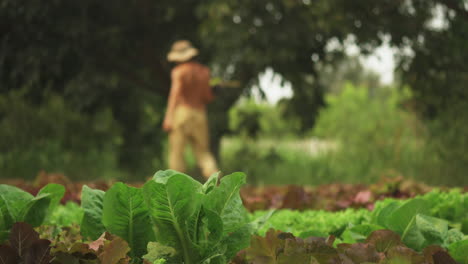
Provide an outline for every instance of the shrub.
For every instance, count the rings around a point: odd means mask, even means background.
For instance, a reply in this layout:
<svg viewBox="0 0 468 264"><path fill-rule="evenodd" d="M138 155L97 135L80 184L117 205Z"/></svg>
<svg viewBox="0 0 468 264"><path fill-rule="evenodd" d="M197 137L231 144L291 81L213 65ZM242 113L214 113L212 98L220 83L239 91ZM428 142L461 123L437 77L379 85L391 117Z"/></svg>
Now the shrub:
<svg viewBox="0 0 468 264"><path fill-rule="evenodd" d="M26 101L20 93L12 92L8 94L0 95L0 172L2 177L11 177L32 178L41 170L60 172L75 178L86 178L101 177L112 174L114 175L117 170L117 150L121 141L119 129L114 120L112 113L109 109L103 109L96 114L91 116L76 112L69 108L62 97L53 95L40 105L34 105Z"/></svg>
<svg viewBox="0 0 468 264"><path fill-rule="evenodd" d="M343 92L337 95L329 95L327 99L328 107L322 110L315 128L313 134L320 137L337 140L340 146L336 152L332 152L318 158L321 162L316 166L319 174L327 173L337 180L357 180L367 182L373 181L383 175L402 175L406 177L412 177L431 184L442 184L449 185L466 184L466 176L468 157L463 150L468 147L468 142L462 137L468 133L468 127L460 113L467 112L460 109L456 112L460 115L448 114L440 116L438 120L423 123L418 118L416 114L405 110L402 104L411 97L407 89L402 90L391 88L381 90L376 94L370 94L366 88L353 86L348 83Z"/></svg>

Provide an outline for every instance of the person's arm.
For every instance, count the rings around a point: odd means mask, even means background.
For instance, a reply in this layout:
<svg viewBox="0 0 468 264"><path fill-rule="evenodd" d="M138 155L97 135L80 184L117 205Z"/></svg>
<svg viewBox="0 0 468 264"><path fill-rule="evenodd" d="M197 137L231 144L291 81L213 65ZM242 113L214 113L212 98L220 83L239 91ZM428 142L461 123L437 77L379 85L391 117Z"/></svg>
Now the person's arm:
<svg viewBox="0 0 468 264"><path fill-rule="evenodd" d="M178 102L177 102L182 88L182 84L181 75L179 71L175 70L173 70L171 76L171 86L165 117L163 124L163 129L168 132L172 129L173 124L174 112Z"/></svg>

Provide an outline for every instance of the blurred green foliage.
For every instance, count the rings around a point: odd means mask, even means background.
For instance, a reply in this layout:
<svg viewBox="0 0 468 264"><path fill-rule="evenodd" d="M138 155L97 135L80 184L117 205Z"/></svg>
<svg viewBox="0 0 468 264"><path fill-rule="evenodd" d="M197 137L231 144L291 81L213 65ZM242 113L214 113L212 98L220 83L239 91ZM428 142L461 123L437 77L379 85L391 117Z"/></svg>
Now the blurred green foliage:
<svg viewBox="0 0 468 264"><path fill-rule="evenodd" d="M345 145L374 145L384 148L387 146L398 148L402 145L408 145L414 143L414 135L422 132L417 129L418 126L416 117L405 111L399 104L411 97L409 89L400 90L396 88L390 87L379 90L377 95L371 96L367 87L357 87L350 83L346 83L342 92L336 95L332 94L327 95L326 100L328 107L321 110L318 123L313 130L314 135L324 138L332 138L340 141Z"/></svg>
<svg viewBox="0 0 468 264"><path fill-rule="evenodd" d="M163 147L166 136L160 129L165 105L165 100L170 84L169 76L170 66L165 60L165 55L172 41L181 37L182 32L191 38L187 32L196 32L197 23L184 23L194 20L193 10L178 9L176 13L170 2L154 4L141 2L114 1L110 2L80 1L23 2L4 0L0 2L1 47L0 56L0 95L5 98L5 106L0 114L0 119L11 135L22 137L11 141L2 141L2 176L30 178L37 174L37 170L62 171L74 177L91 178L126 175L132 180L151 175L156 167L163 167ZM9 108L30 115L19 125L14 123L15 117ZM64 106L56 112L50 106L51 95ZM47 134L39 130L22 128L39 122L39 128L48 129ZM26 142L21 138L26 138L34 144L19 144L11 142ZM10 95L19 90L20 97ZM33 113L42 111L43 115L37 116ZM168 35L169 28L175 32ZM41 145L42 150L36 147L37 143ZM25 106L20 108L16 104Z"/></svg>
<svg viewBox="0 0 468 264"><path fill-rule="evenodd" d="M467 115L464 107L451 111L453 105L463 105L468 97L465 87L467 67L466 36L468 25L466 6L462 1L444 0L381 1L361 0L331 0L303 1L290 0L228 1L209 0L153 1L148 0L126 1L30 1L0 0L0 96L10 98L12 91L22 91L21 101L30 113L45 111L50 108L50 97L60 97L69 117L51 115L49 120L42 115L41 123L48 123L53 131L45 135L36 130L14 131L22 128L3 118L13 115L4 109L0 116L10 134L49 141L50 155L27 154L37 151L34 144L18 144L10 142L27 142L16 138L0 143L4 148L1 153L3 166L18 168L29 166L69 171L65 156L77 156L73 160L102 156L96 163L116 167L126 175L148 175L157 167L165 166L164 149L166 136L160 128L170 83L171 65L166 62L166 54L174 40L191 39L201 52L200 60L211 67L213 75L227 81L236 80L241 84L239 89L227 89L210 108L211 144L214 153L218 154L220 140L229 130L228 112L242 94L248 93L258 80L259 73L270 67L292 84L294 95L292 99L283 103L287 117L299 119L302 133L311 129L317 120L317 114L325 104L324 94L327 90L328 77L322 69L330 66L332 76L336 69L335 63L343 58L343 42L351 37L363 53L369 53L388 38L391 46L398 50L399 71L403 83L409 84L413 92L415 110L434 123L431 135L444 134L445 122L450 124ZM435 28L430 26L431 21L441 13L446 26ZM16 177L30 177L33 170L25 172L8 169L2 175L14 173ZM94 152L85 147L79 148L67 141L82 141L88 139L84 146L96 145ZM102 131L91 130L97 117L105 119ZM328 44L334 41L339 44L336 50L328 50ZM100 177L101 173L88 171L87 177ZM62 130L62 122L78 129ZM439 161L452 159L449 154L441 154ZM464 133L464 128L453 128L453 133ZM451 139L442 145L456 145L448 135ZM274 132L278 128L263 128ZM60 158L59 152L69 153ZM447 152L434 145L441 153Z"/></svg>
<svg viewBox="0 0 468 264"><path fill-rule="evenodd" d="M3 177L14 177L21 176L25 178L33 178L40 170L53 171L60 171L72 177L90 179L92 175L99 175L103 177L107 177L119 175L117 165L117 151L122 142L121 132L110 110L105 109L92 115L85 115L74 111L67 106L62 97L54 95L49 96L45 102L39 107L32 106L25 101L21 93L15 91L0 96L0 116L2 116L0 123L0 170Z"/></svg>
<svg viewBox="0 0 468 264"><path fill-rule="evenodd" d="M252 99L247 99L242 101L230 109L229 117L230 122L229 126L231 133L247 139L250 138L254 139L258 137L279 138L284 139L288 137L298 138L297 137L301 129L301 123L299 117L285 118L286 108L285 110L285 105L280 103L276 106L265 103L259 103Z"/></svg>
<svg viewBox="0 0 468 264"><path fill-rule="evenodd" d="M462 115L455 119L441 118L430 123L422 122L416 113L407 108L412 95L408 88L402 90L392 87L378 89L371 94L368 88L355 86L348 82L340 93L326 95L327 107L321 111L315 127L309 132L311 136L320 138L325 146L315 145L300 137L287 139L276 140L267 134L254 140L249 140L244 137L234 137L226 140L223 152L223 168L228 171L239 169L250 173L252 183L268 183L284 184L293 182L297 184L320 184L333 182L368 183L374 182L383 176L395 176L399 175L416 179L426 183L435 185L464 186L468 185L467 168L466 140L459 136L467 132L468 124ZM258 119L265 118L260 114ZM311 152L311 148L317 150Z"/></svg>
<svg viewBox="0 0 468 264"><path fill-rule="evenodd" d="M321 111L316 125L311 134L324 138L335 140L338 145L336 150L328 153L318 159L328 159L327 164L328 173L338 179L342 177L371 182L386 174L401 174L405 176L421 176L420 165L424 158L422 154L424 149L426 131L415 115L406 111L402 107L401 103L408 99L410 95L408 89L401 90L394 88L380 89L378 94L371 96L367 87L356 87L348 83L340 94L327 96L328 107ZM419 179L424 181L424 177Z"/></svg>
<svg viewBox="0 0 468 264"><path fill-rule="evenodd" d="M0 94L0 157L0 170L3 177L12 177L33 178L42 170L53 172L61 172L75 179L116 178L127 176L121 169L119 161L122 157L124 130L118 122L110 108L103 108L93 113L87 114L76 111L67 103L63 97L55 94L49 94L41 105L33 105L25 99L25 92L21 90L14 90L5 94ZM153 129L163 116L148 102L140 105L136 105L129 109L137 112L142 125L134 128L144 135L154 136ZM158 159L153 153L163 149L153 149L153 144L134 149L131 158L140 160L132 161L132 164L145 163L148 176L153 168L162 166L163 161ZM158 138L146 140L147 143L154 142Z"/></svg>
<svg viewBox="0 0 468 264"><path fill-rule="evenodd" d="M428 123L429 134L428 138L424 170L428 176L434 178L445 177L455 185L468 186L468 137L465 135L468 135L468 102L459 102L453 105L447 110Z"/></svg>

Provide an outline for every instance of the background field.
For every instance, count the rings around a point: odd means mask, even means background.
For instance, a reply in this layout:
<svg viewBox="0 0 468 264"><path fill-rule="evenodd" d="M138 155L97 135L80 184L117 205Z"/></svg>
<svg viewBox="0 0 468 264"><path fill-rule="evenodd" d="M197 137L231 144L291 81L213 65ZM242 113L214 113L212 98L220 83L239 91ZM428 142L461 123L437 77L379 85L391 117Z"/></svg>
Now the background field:
<svg viewBox="0 0 468 264"><path fill-rule="evenodd" d="M318 184L334 182L357 183L372 183L383 177L400 176L433 185L468 186L468 71L466 41L468 26L466 1L436 0L388 1L310 0L226 1L139 1L109 0L94 2L53 1L48 3L2 0L0 8L0 63L0 179L14 178L33 179L41 172L62 173L74 180L97 179L118 179L128 181L144 181L158 170L167 168L167 134L161 130L171 83L170 73L174 65L167 62L167 54L175 40L188 39L200 50L199 61L211 67L213 85L218 84L222 89L209 107L211 148L223 172L245 171L252 184ZM192 155L188 150L189 175L201 176ZM379 61L377 55L386 49L385 60Z"/></svg>

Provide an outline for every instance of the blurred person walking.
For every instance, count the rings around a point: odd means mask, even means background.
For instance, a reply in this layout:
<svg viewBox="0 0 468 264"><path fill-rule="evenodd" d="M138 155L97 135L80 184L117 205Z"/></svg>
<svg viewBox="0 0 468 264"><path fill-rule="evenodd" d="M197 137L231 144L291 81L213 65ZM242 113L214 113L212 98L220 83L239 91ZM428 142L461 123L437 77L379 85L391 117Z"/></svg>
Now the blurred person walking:
<svg viewBox="0 0 468 264"><path fill-rule="evenodd" d="M193 150L194 150L197 162L205 178L218 171L216 162L212 154L209 149L209 135L206 105L211 102L214 98L209 82L210 80L210 69L196 61L195 58L198 54L198 50L187 40L181 40L175 42L167 56L168 62L173 62L177 64L173 69L171 73L171 86L166 113L163 124L163 130L169 133L169 168L182 172L186 172L186 163L184 157L184 151L187 144L191 144Z"/></svg>

